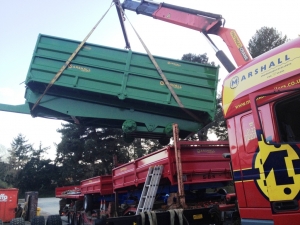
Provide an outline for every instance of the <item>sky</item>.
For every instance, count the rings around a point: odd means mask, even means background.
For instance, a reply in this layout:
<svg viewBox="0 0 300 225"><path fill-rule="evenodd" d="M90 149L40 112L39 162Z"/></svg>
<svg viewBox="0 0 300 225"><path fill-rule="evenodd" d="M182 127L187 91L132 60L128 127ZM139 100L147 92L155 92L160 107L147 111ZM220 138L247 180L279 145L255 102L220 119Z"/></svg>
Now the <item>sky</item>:
<svg viewBox="0 0 300 225"><path fill-rule="evenodd" d="M56 0L0 0L0 103L14 105L23 104L25 101L24 97L25 89L24 81L26 77L37 38L39 33L64 38L82 41L94 26L111 4L111 0L91 0L87 1L79 0L68 1ZM296 0L279 1L269 0L253 0L249 1L239 0L166 0L165 3L181 6L222 15L226 20L225 27L235 29L245 46L258 29L264 26L274 27L284 35L291 39L297 38L300 33L300 17L298 4ZM213 50L199 32L187 29L132 12L126 11L127 16L146 44L153 55L177 59L181 58L183 54L190 53L198 54L207 53L210 61L214 61L217 65L221 64L216 58ZM51 147L47 154L51 159L55 157L55 145L61 141L61 136L57 131L63 122L49 119L33 118L29 115L18 114L0 111L0 144L6 148L10 148L12 140L20 133L26 136L27 140L37 148L40 143L45 147ZM87 42L117 48L124 49L125 44L115 7L112 7ZM133 51L145 53L144 49L133 32L128 22L125 21L130 43ZM226 45L219 37L211 36L216 45L232 59ZM222 81L227 74L226 70L221 66L219 77ZM221 84L218 89L221 91Z"/></svg>

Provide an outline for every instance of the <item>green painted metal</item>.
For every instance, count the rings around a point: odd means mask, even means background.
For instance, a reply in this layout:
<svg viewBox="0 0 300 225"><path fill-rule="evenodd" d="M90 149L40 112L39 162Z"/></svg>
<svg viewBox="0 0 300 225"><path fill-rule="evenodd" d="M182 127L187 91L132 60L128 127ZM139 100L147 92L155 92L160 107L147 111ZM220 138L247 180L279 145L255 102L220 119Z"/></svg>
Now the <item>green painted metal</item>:
<svg viewBox="0 0 300 225"><path fill-rule="evenodd" d="M121 128L125 131L124 138L128 141L132 141L135 137L160 139L161 143L167 143L172 135L172 124L177 123L180 129L179 137L184 138L191 133L196 132L211 121L215 113L216 99L216 90L218 78L218 67L198 64L160 57L155 58L180 99L184 106L199 118L198 122L180 108L163 82L147 55L130 51L90 44L85 44L71 63L45 95L34 111L30 110L44 91L48 84L81 42L43 35L39 35L37 43L25 82L27 86L25 96L26 102L22 105L13 106L0 103L0 110L5 111L30 114L34 117L40 117L63 120L69 122L82 124L88 126Z"/></svg>
<svg viewBox="0 0 300 225"><path fill-rule="evenodd" d="M34 117L39 117L62 120L73 123L79 123L87 126L121 128L125 121L127 121L127 128L133 128L130 133L126 133L129 141L134 137L160 139L167 137L164 132L165 128L168 124L177 123L180 128L180 137L184 138L192 132L197 132L201 126L199 123L192 121L166 116L160 115L119 107L105 105L101 105L97 103L75 99L55 96L46 94L36 108L31 114ZM33 92L31 89L27 88L25 94L27 109L31 108L39 97L40 93ZM150 123L145 123L146 121Z"/></svg>
<svg viewBox="0 0 300 225"><path fill-rule="evenodd" d="M131 120L128 120L124 121L122 125L122 129L124 133L131 133L135 131L136 131L137 127L137 125L135 121Z"/></svg>
<svg viewBox="0 0 300 225"><path fill-rule="evenodd" d="M173 135L173 124L167 124L167 125L164 130L164 133L167 135L165 136L172 137Z"/></svg>
<svg viewBox="0 0 300 225"><path fill-rule="evenodd" d="M181 109L179 107L160 77L154 66L147 55L130 51L101 46L87 43L74 59L68 67L50 89L48 94L65 98L70 98L79 100L82 102L93 102L98 104L121 108L130 108L133 110L170 117L193 121L194 119ZM183 61L160 57L155 57L159 65L169 81L185 107L193 112L204 125L210 122L215 113L216 101L216 88L218 80L218 67L198 64ZM43 35L39 35L25 83L34 93L42 93L47 85L81 42L60 38ZM144 123L150 123L148 118L144 118Z"/></svg>
<svg viewBox="0 0 300 225"><path fill-rule="evenodd" d="M12 105L4 104L0 104L0 111L12 112L17 113L26 114L30 114L30 110L29 105L25 103L26 104L18 105Z"/></svg>

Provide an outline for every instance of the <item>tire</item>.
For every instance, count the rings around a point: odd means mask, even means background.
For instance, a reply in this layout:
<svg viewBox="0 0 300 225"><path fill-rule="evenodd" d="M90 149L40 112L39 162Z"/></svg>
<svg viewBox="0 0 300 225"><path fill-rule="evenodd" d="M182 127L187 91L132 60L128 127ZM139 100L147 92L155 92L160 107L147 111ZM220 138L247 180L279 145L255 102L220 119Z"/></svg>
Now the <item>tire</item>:
<svg viewBox="0 0 300 225"><path fill-rule="evenodd" d="M92 210L93 204L93 196L91 195L84 195L84 208L85 212L88 212Z"/></svg>
<svg viewBox="0 0 300 225"><path fill-rule="evenodd" d="M25 222L23 218L15 218L10 221L10 225L25 225Z"/></svg>
<svg viewBox="0 0 300 225"><path fill-rule="evenodd" d="M37 216L33 218L31 222L31 225L45 225L45 220L44 216Z"/></svg>
<svg viewBox="0 0 300 225"><path fill-rule="evenodd" d="M52 215L48 216L47 220L46 225L62 225L62 221L60 216L58 215Z"/></svg>

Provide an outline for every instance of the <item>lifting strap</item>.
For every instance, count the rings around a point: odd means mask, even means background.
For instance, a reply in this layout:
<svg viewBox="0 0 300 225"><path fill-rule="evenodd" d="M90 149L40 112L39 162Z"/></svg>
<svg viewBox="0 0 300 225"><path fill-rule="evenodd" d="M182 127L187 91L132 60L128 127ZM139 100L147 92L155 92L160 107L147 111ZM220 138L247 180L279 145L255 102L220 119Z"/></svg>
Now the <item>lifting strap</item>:
<svg viewBox="0 0 300 225"><path fill-rule="evenodd" d="M145 225L145 212L141 212L140 214L142 223L142 225Z"/></svg>
<svg viewBox="0 0 300 225"><path fill-rule="evenodd" d="M173 210L168 210L170 214L170 225L174 225L175 215L175 211Z"/></svg>
<svg viewBox="0 0 300 225"><path fill-rule="evenodd" d="M182 225L183 225L183 209L174 209L174 210L177 215L179 220L179 224Z"/></svg>
<svg viewBox="0 0 300 225"><path fill-rule="evenodd" d="M174 224L175 220L175 214L177 215L179 223L179 225L183 225L183 219L185 218L183 214L183 209L170 209L172 210L168 210L170 214L170 225L174 225L175 223Z"/></svg>
<svg viewBox="0 0 300 225"><path fill-rule="evenodd" d="M38 99L35 103L31 110L32 111L33 111L47 92L60 76L77 54L86 42L93 32L97 27L102 20L106 15L110 9L114 4L112 2L110 6L108 9L96 24L92 29L81 43L61 68L50 82L43 93Z"/></svg>
<svg viewBox="0 0 300 225"><path fill-rule="evenodd" d="M157 225L157 220L156 213L153 211L146 211L147 215L148 213L148 218L150 225Z"/></svg>
<svg viewBox="0 0 300 225"><path fill-rule="evenodd" d="M137 36L144 48L153 64L163 80L165 84L171 93L175 100L179 106L181 108L188 114L198 122L202 123L196 115L184 107L184 106L174 90L170 84L168 80L161 69L151 53L142 39L136 30L133 26L129 19L125 13L121 6L119 6L122 13L126 18Z"/></svg>

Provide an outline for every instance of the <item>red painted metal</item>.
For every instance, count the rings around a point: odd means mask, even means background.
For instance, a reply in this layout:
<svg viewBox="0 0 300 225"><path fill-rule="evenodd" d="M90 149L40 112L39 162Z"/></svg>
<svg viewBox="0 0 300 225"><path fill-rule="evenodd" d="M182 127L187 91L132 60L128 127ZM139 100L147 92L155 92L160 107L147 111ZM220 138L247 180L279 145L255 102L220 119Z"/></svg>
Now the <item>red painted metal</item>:
<svg viewBox="0 0 300 225"><path fill-rule="evenodd" d="M98 193L96 194L106 195L113 194L112 176L108 175L104 175L106 176L99 176L91 178L81 181L81 193L84 194L91 194Z"/></svg>
<svg viewBox="0 0 300 225"><path fill-rule="evenodd" d="M243 65L249 62L252 58L247 51L245 47L242 42L237 33L234 29L224 28L225 27L221 27L213 34L215 34L221 37L226 44L238 67Z"/></svg>
<svg viewBox="0 0 300 225"><path fill-rule="evenodd" d="M238 66L241 66L250 61L251 57L244 46L237 34L235 30L221 27L222 23L222 19L217 19L209 18L204 16L191 14L186 12L180 11L176 9L166 8L161 5L159 9L152 14L153 18L181 26L208 34L214 34L220 36L226 44ZM245 49L244 56L241 54L240 49Z"/></svg>
<svg viewBox="0 0 300 225"><path fill-rule="evenodd" d="M79 199L83 199L83 195L80 191L80 187L79 185L77 186L69 186L57 187L55 190L55 197L58 198L62 198Z"/></svg>
<svg viewBox="0 0 300 225"><path fill-rule="evenodd" d="M180 144L178 144L179 140L178 130L178 126L177 124L173 124L173 132L174 144L175 158L177 173L178 188L178 192L179 202L182 208L186 208L187 207L185 202L184 187L183 181L182 164L181 165L182 160L181 157Z"/></svg>
<svg viewBox="0 0 300 225"><path fill-rule="evenodd" d="M236 205L234 204L222 204L218 205L218 206L221 212L222 211L228 211L236 209Z"/></svg>
<svg viewBox="0 0 300 225"><path fill-rule="evenodd" d="M258 210L257 208L253 208L247 207L248 208L240 207L239 208L240 217L243 218L255 219L264 220L262 219L268 220L272 220L272 212L270 207L268 208L262 208Z"/></svg>
<svg viewBox="0 0 300 225"><path fill-rule="evenodd" d="M219 20L209 18L184 12L175 9L167 8L161 6L158 10L153 13L153 18L161 20L167 22L171 23L188 28L198 31L203 32L201 31L209 32L211 28L217 26L217 27L221 26L219 24L218 26Z"/></svg>
<svg viewBox="0 0 300 225"><path fill-rule="evenodd" d="M15 219L15 213L17 208L18 200L18 189L12 188L8 189L0 189L0 220L2 220L2 222L10 222L14 217Z"/></svg>
<svg viewBox="0 0 300 225"><path fill-rule="evenodd" d="M250 103L249 94L253 93L257 93L259 91L274 91L282 89L286 89L290 87L299 87L300 83L300 69L298 68L289 72L284 73L281 75L274 78L271 78L264 82L262 82L256 85L252 85L253 78L255 81L255 69L258 69L258 73L260 71L261 67L265 65L260 63L267 63L264 61L275 56L274 55L278 55L284 56L285 52L292 49L300 49L300 39L296 39L284 45L282 45L252 60L245 65L238 68L233 72L225 78L223 85L223 103L226 104L224 100L227 93L224 93L225 89L225 83L237 76L244 76L246 79L243 81L240 80L240 86L242 82L247 82L247 88L240 93L231 100L226 113L224 113L224 117L227 118L238 115L251 109ZM262 98L257 102L261 105L271 100L268 98ZM277 59L273 59L276 64L278 62L275 60L280 60L284 61L284 59L279 59L275 58ZM251 76L247 73L252 72ZM269 69L272 70L272 68Z"/></svg>
<svg viewBox="0 0 300 225"><path fill-rule="evenodd" d="M273 219L275 225L285 225L298 224L300 220L300 214L291 213L287 215L285 214L281 214L273 215L272 219Z"/></svg>
<svg viewBox="0 0 300 225"><path fill-rule="evenodd" d="M228 181L232 180L229 163L229 159L223 158L222 153L229 153L228 142L200 141L180 141L176 143L181 147L181 155L182 171L184 179L184 184L192 184L213 182ZM142 185L145 181L149 166L162 165L164 166L162 177L162 182L167 182L173 185L177 185L177 174L174 148L173 146L169 146L150 154L136 160L113 169L113 182L114 190L126 189L128 187Z"/></svg>

